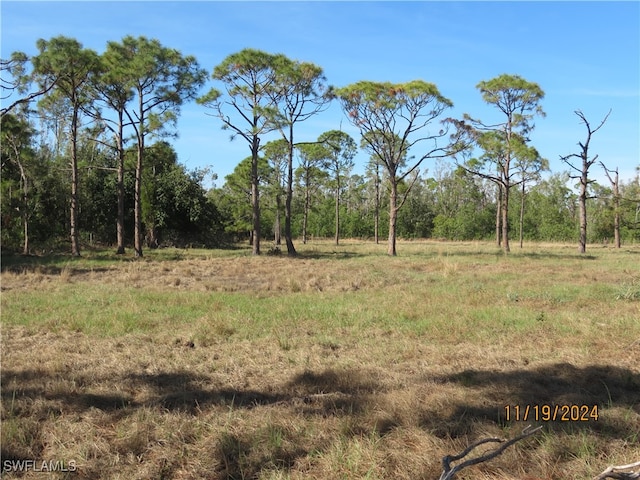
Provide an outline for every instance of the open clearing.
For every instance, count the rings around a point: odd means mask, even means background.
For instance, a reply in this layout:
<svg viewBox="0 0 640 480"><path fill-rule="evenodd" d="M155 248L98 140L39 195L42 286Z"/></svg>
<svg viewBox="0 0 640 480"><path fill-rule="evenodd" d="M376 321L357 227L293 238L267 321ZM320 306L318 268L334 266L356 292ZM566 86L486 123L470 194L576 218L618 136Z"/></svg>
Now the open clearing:
<svg viewBox="0 0 640 480"><path fill-rule="evenodd" d="M494 460L464 470L457 479L589 479L608 467L640 460L640 245L615 249L592 245L582 257L573 245L530 245L507 256L489 243L400 242L396 259L384 256L385 246L353 241L336 247L328 243L298 244L299 257L250 257L247 250L163 250L146 253L145 259L118 258L111 252L89 252L83 257L2 258L2 478L159 479L438 479L443 455L457 453L482 437L515 437L527 424L544 425L542 432L515 445ZM542 405L597 406L598 417L575 421L540 420ZM69 472L8 471L21 460L60 462ZM528 420L513 421L518 405L521 418L529 404Z"/></svg>

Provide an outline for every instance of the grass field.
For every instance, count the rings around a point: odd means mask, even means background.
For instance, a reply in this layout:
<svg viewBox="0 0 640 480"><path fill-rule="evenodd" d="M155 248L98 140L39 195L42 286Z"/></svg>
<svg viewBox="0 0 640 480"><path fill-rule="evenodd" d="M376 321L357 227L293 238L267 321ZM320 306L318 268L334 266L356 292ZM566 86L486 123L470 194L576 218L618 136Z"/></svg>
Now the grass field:
<svg viewBox="0 0 640 480"><path fill-rule="evenodd" d="M323 241L299 246L299 257L250 256L248 250L163 250L147 252L145 259L118 258L110 251L86 252L81 260L62 256L2 258L2 478L163 479L437 479L442 469L441 459L484 437L513 438L528 424L543 425L543 431L510 447L497 459L463 470L458 479L590 479L609 466L640 461L640 245L613 249L591 245L581 257L574 245L530 245L507 256L489 243L400 242L396 258L386 257L385 246L346 240L339 248ZM543 405L589 407L588 413L573 421L544 421ZM37 463L25 472L9 471L26 459ZM45 460L55 473L36 472Z"/></svg>

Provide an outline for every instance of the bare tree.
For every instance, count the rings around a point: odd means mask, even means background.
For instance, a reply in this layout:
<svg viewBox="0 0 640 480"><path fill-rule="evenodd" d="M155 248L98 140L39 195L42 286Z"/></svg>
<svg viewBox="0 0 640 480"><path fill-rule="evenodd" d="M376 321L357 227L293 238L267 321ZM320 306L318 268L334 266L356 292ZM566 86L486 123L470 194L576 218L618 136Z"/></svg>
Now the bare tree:
<svg viewBox="0 0 640 480"><path fill-rule="evenodd" d="M573 112L580 118L587 128L587 137L585 143L579 142L578 144L581 150L579 154L572 154L565 156L559 158L573 170L579 173L576 175L570 175L570 178L579 179L579 196L580 222L579 253L586 253L587 227L586 200L590 198L588 194L588 186L595 181L589 178L589 169L596 161L599 155L589 158L589 148L592 135L602 127L610 115L611 109L597 127L593 129L581 110ZM581 165L577 166L570 161L574 157L581 160Z"/></svg>

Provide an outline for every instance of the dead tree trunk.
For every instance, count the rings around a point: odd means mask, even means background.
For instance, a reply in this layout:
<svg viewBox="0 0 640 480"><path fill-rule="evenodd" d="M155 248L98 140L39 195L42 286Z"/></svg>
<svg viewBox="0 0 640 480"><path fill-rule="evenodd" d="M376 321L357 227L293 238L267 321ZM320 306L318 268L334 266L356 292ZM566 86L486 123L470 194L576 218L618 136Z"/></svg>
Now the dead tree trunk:
<svg viewBox="0 0 640 480"><path fill-rule="evenodd" d="M579 247L579 253L586 253L587 231L587 223L586 202L588 198L588 186L594 181L589 179L589 169L597 159L599 155L589 158L589 146L592 135L596 132L603 126L611 112L611 109L598 126L593 130L591 126L583 113L579 109L574 113L580 118L587 128L587 138L585 143L579 142L578 144L581 150L579 154L572 154L565 156L559 158L575 171L578 172L578 175L570 175L570 178L579 179L579 206L580 224ZM569 161L573 157L581 159L581 164L579 167Z"/></svg>

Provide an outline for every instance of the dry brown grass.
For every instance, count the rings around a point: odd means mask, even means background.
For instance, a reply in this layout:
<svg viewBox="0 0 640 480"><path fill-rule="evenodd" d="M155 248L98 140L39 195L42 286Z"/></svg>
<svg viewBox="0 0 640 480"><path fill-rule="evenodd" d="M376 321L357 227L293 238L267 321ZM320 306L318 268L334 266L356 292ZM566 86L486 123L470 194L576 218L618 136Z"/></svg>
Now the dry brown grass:
<svg viewBox="0 0 640 480"><path fill-rule="evenodd" d="M103 479L438 479L442 458L485 436L513 436L525 423L504 421L504 405L567 404L599 405L600 419L587 422L546 422L543 433L507 450L501 457L460 474L460 479L587 479L611 465L640 459L640 303L634 296L636 250L620 260L613 251L591 261L573 257L561 249L538 249L527 256L506 259L485 245L403 244L406 257L390 259L355 243L340 251L313 247L300 259L234 257L115 263L96 268L43 269L3 273L2 382L2 459L74 460L79 468L67 478ZM73 293L119 316L131 313L143 317L162 298L166 309L182 311L188 319L172 322L161 317L128 332L68 327L64 316L84 315L81 304L68 300ZM36 320L13 322L6 315L17 315L26 308ZM2 478L44 478L33 470L22 475L6 472ZM51 302L48 312L35 313L41 296ZM124 294L131 301L113 306ZM631 288L630 298L624 298L625 284ZM207 312L196 309L205 302Z"/></svg>

